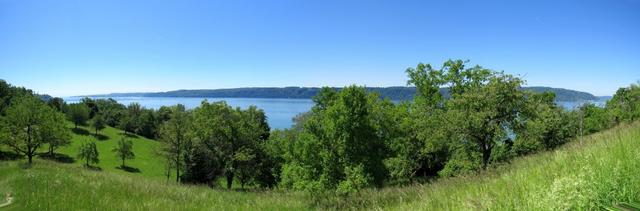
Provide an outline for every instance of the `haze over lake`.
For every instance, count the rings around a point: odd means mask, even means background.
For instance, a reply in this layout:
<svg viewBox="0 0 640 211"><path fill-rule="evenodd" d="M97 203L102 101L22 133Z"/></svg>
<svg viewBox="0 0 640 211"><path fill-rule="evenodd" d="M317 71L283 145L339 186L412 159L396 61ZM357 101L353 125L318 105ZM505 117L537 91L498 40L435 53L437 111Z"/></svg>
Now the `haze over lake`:
<svg viewBox="0 0 640 211"><path fill-rule="evenodd" d="M121 104L128 105L131 103L136 102L147 108L159 109L162 106L170 106L178 104L183 104L187 109L192 109L200 105L201 101L206 99L210 102L225 101L230 105L234 107L240 107L245 109L252 105L254 105L263 110L267 116L269 125L273 129L282 129L291 127L293 123L292 119L298 114L309 111L313 105L313 101L309 99L258 98L228 98L176 97L110 97ZM568 109L572 109L586 102L590 102L600 106L604 106L605 100L598 101L587 101L557 102L562 106ZM67 97L63 99L68 103L78 103L83 97ZM107 99L108 97L91 97L94 99Z"/></svg>

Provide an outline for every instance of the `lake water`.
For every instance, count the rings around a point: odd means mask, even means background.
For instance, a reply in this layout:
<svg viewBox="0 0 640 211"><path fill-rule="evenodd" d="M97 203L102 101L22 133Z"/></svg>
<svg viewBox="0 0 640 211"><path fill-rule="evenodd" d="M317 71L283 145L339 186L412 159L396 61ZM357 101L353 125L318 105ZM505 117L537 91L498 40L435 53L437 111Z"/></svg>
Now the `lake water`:
<svg viewBox="0 0 640 211"><path fill-rule="evenodd" d="M260 98L197 98L175 97L111 97L115 100L122 104L127 105L133 102L136 102L147 108L159 109L162 106L169 106L179 104L183 104L186 108L191 109L200 105L201 101L206 99L210 102L221 101L226 101L230 106L245 108L254 105L263 110L267 116L269 125L273 129L282 129L291 127L292 123L292 118L301 113L309 111L312 107L313 103L311 99L282 99ZM588 102L559 102L557 103L568 109L573 109L578 106ZM68 97L63 99L68 103L77 103L83 98L79 97ZM591 101L590 103L603 106L606 101ZM100 99L104 97L93 98Z"/></svg>
<svg viewBox="0 0 640 211"><path fill-rule="evenodd" d="M225 101L230 105L234 107L240 107L245 109L252 105L254 105L263 110L267 116L269 125L273 129L282 129L291 127L292 123L293 123L292 118L301 113L309 111L313 105L312 99L278 99L256 98L196 98L174 97L112 97L113 99L122 104L127 105L133 102L136 102L147 108L159 109L162 106L169 106L179 104L183 104L187 109L191 109L200 105L202 101L206 99L210 102ZM79 97L69 97L63 99L68 103L74 103L78 102L83 98ZM96 99L100 99L103 97L97 97Z"/></svg>

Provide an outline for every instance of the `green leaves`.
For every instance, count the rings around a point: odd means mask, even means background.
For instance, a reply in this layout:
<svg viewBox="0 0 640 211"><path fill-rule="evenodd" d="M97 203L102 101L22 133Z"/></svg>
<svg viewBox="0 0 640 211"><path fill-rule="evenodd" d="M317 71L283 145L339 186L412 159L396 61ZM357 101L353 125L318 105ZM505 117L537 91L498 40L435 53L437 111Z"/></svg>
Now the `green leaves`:
<svg viewBox="0 0 640 211"><path fill-rule="evenodd" d="M89 118L90 109L83 103L76 103L74 104L69 104L68 106L68 110L67 112L69 120L71 120L75 125L77 128L77 125L84 125Z"/></svg>
<svg viewBox="0 0 640 211"><path fill-rule="evenodd" d="M29 95L25 95L13 99L10 106L7 108L1 130L5 138L0 141L11 147L16 151L26 155L31 163L32 158L41 146L48 143L54 147L50 148L51 153L55 147L67 144L70 137L69 132L64 125L64 119L62 115L51 108L35 97Z"/></svg>
<svg viewBox="0 0 640 211"><path fill-rule="evenodd" d="M121 137L121 138L118 142L116 147L111 150L116 154L116 156L122 160L122 167L125 167L125 160L128 159L133 159L135 158L135 154L133 152L133 145L132 141L124 137Z"/></svg>
<svg viewBox="0 0 640 211"><path fill-rule="evenodd" d="M95 164L99 163L99 157L98 159L99 154L95 141L87 140L80 148L77 157L80 159L85 161L85 165L89 168L90 164Z"/></svg>

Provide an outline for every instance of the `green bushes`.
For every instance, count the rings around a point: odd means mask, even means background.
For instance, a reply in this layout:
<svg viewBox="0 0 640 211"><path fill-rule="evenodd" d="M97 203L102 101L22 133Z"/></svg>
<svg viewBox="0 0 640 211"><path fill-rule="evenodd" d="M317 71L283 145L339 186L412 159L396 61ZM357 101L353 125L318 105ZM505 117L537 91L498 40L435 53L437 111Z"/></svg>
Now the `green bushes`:
<svg viewBox="0 0 640 211"><path fill-rule="evenodd" d="M339 193L353 192L365 187L378 187L384 184L403 184L438 177L446 177L472 173L511 160L515 157L554 149L576 138L609 128L617 121L633 121L635 112L640 104L639 89L637 85L621 89L605 109L588 103L575 110L568 111L556 105L554 93L535 93L521 89L523 81L517 77L477 66L467 67L465 61L449 60L438 70L427 64L418 64L416 68L408 68L409 84L416 86L417 94L413 101L395 104L379 99L374 95L367 95L364 87L351 86L338 91L328 88L322 89L314 99L316 106L294 125L295 130L277 131L273 134L287 134L275 136L270 140L284 156L278 156L280 179L280 187L302 190L335 190ZM440 92L441 87L450 87L449 97L444 97Z"/></svg>

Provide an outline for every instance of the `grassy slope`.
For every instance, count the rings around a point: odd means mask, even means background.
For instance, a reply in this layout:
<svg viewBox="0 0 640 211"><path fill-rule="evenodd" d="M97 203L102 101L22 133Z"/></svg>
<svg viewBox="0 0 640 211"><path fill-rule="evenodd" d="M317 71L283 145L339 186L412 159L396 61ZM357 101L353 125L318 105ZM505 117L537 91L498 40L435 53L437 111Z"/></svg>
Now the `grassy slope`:
<svg viewBox="0 0 640 211"><path fill-rule="evenodd" d="M0 161L0 194L11 192L15 198L9 209L18 210L66 210L87 209L110 210L126 209L183 210L203 209L246 210L252 209L269 210L322 208L355 208L405 210L456 210L481 209L498 210L529 209L533 210L586 209L607 206L620 201L640 201L640 123L629 126L622 126L585 138L582 143L576 141L559 150L516 159L511 164L474 176L443 179L431 184L388 188L380 190L367 190L346 199L334 196L322 196L312 200L302 193L273 191L259 193L212 190L205 187L182 186L157 180L128 175L115 167L118 162L112 164L102 163L104 171L93 171L85 169L76 164L61 164L50 161L37 160L33 168L21 169L22 161ZM147 167L131 163L144 173Z"/></svg>
<svg viewBox="0 0 640 211"><path fill-rule="evenodd" d="M480 177L454 178L439 181L424 188L416 187L386 190L396 194L407 195L416 199L406 203L397 204L393 210L516 210L527 209L538 210L597 209L620 202L640 201L640 122L633 125L622 126L587 137L581 141L576 141L556 151L542 153L517 159L510 164L488 172L482 173Z"/></svg>
<svg viewBox="0 0 640 211"><path fill-rule="evenodd" d="M131 167L129 171L125 171L119 168L122 162L115 154L112 150L120 139L124 135L121 130L110 127L106 128L99 133L101 138L95 139L93 135L95 133L90 128L79 126L79 130L74 130L70 146L63 147L56 152L65 154L74 159L76 163L81 164L85 161L75 159L81 144L89 140L97 140L96 144L98 148L100 161L98 165L103 171L114 172L124 174L134 174L149 178L159 179L166 178L164 175L164 165L161 159L155 153L160 143L156 141L145 138L141 136L129 135L128 137L133 143L133 150L136 157L131 160L126 160L126 166Z"/></svg>

